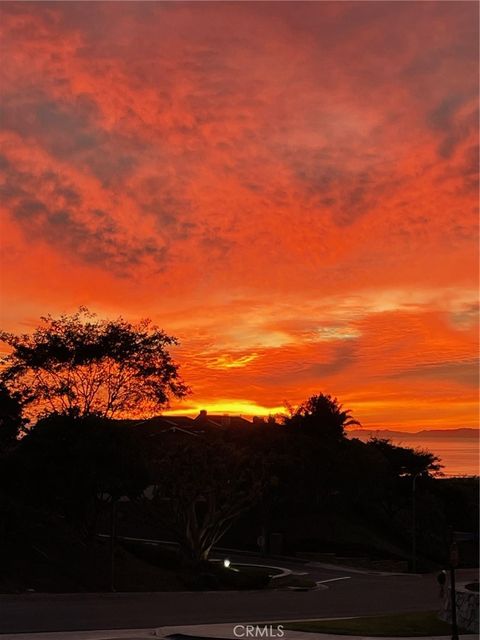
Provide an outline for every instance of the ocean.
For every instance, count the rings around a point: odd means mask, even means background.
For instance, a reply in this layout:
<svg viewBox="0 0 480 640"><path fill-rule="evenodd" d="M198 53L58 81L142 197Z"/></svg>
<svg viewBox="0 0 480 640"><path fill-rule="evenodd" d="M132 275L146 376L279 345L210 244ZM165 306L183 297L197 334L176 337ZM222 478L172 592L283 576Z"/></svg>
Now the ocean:
<svg viewBox="0 0 480 640"><path fill-rule="evenodd" d="M443 437L436 431L434 436L429 436L427 431L417 434L402 433L374 432L365 429L363 434L356 430L354 436L362 440L368 440L371 434L380 437L385 437L391 440L394 444L417 448L425 449L433 453L440 458L443 465L442 472L447 476L479 475L479 442L478 433L473 430L471 434L456 438L452 437L451 432Z"/></svg>

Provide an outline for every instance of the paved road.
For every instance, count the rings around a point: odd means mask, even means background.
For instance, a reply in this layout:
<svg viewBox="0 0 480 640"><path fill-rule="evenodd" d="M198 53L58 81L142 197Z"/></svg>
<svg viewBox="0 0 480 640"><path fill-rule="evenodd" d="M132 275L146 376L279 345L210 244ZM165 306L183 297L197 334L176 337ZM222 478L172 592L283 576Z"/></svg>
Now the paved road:
<svg viewBox="0 0 480 640"><path fill-rule="evenodd" d="M351 577L324 583L329 588L316 591L301 592L283 591L123 593L113 594L32 594L0 596L0 633L138 628L209 623L279 620L373 614L434 609L439 607L438 587L434 576L382 575L356 574L348 571L280 561L272 562L299 571L306 571L317 580Z"/></svg>

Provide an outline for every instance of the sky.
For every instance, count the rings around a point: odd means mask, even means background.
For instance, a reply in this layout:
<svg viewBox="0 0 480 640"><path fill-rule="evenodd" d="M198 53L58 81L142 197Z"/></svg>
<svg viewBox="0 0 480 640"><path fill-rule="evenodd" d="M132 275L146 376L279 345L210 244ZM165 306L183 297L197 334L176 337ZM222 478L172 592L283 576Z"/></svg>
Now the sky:
<svg viewBox="0 0 480 640"><path fill-rule="evenodd" d="M1 2L0 105L1 233L1 326L8 331L30 332L44 314L71 313L84 304L102 317L149 318L182 342L173 354L193 395L170 408L177 413L211 412L256 415L282 412L286 400L295 406L316 392L335 395L365 427L411 430L478 426L478 235L477 202L478 134L478 3L456 2L173 2Z"/></svg>

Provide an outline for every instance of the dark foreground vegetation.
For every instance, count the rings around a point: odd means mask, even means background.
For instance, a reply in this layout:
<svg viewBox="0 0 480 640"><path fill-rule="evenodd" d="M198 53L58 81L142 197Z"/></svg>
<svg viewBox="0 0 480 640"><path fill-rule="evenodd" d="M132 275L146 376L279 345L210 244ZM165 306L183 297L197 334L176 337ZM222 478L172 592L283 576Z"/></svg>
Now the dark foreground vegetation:
<svg viewBox="0 0 480 640"><path fill-rule="evenodd" d="M3 336L13 350L4 363L0 393L0 590L68 591L260 588L269 586L268 574L252 571L236 572L211 561L213 549L219 544L269 555L295 554L334 562L341 561L385 569L406 570L412 562L412 543L415 539L416 569L428 570L445 565L452 530L476 532L478 499L475 479L444 479L438 476L441 466L432 453L396 446L385 440L373 439L366 443L346 437L346 427L357 423L335 398L322 394L314 396L282 418L255 421L213 420L204 413L196 419L119 419L122 414L145 401L149 411L162 409L170 396L188 393L167 350L174 340L147 323L132 325L123 321L101 322L82 311L71 318L50 319L32 336ZM477 563L473 539L459 550L463 565ZM172 543L156 547L130 538L158 539Z"/></svg>

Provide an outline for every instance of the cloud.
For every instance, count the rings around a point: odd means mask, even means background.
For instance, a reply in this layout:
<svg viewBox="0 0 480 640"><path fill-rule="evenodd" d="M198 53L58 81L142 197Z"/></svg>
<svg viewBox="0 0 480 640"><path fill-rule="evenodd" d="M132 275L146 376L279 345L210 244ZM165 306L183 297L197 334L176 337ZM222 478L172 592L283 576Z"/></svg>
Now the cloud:
<svg viewBox="0 0 480 640"><path fill-rule="evenodd" d="M165 249L157 244L153 238L144 238L138 241L127 238L113 213L99 208L90 208L89 203L85 201L80 189L61 174L51 170L43 170L35 173L19 168L5 158L2 166L6 169L1 191L4 204L9 207L11 215L26 237L36 242L40 240L76 261L82 261L90 265L107 268L118 275L123 276L131 269L143 263L146 259L161 264L165 257Z"/></svg>
<svg viewBox="0 0 480 640"><path fill-rule="evenodd" d="M310 365L307 372L311 377L323 378L329 376L340 373L348 368L354 362L356 349L354 345L341 345L336 348L331 361L329 362L320 362Z"/></svg>
<svg viewBox="0 0 480 640"><path fill-rule="evenodd" d="M475 93L466 97L457 94L448 96L427 115L427 121L431 127L440 132L442 137L438 147L438 153L441 158L450 158L461 144L475 138L477 130L479 113L476 104L477 91Z"/></svg>
<svg viewBox="0 0 480 640"><path fill-rule="evenodd" d="M437 362L429 364L419 364L413 369L408 369L393 374L392 377L399 379L413 380L416 379L422 380L426 378L435 380L439 382L446 381L451 381L461 386L466 385L478 388L479 376L479 364L478 360L470 360L472 361L461 362Z"/></svg>
<svg viewBox="0 0 480 640"><path fill-rule="evenodd" d="M200 404L251 400L254 407L276 407L284 397L295 403L320 389L360 401L373 422L385 414L379 403L397 420L396 405L407 426L415 421L404 405L412 400L412 372L423 372L414 384L430 407L453 395L470 407L472 390L464 364L474 357L476 319L470 308L477 287L478 123L474 112L478 86L478 6L473 3L121 3L4 3L2 7L1 123L2 217L7 247L1 263L6 299L4 315L11 328L31 326L42 312L68 311L84 302L106 315L151 316L184 340L179 356ZM454 402L446 401L449 422L466 417Z"/></svg>
<svg viewBox="0 0 480 640"><path fill-rule="evenodd" d="M84 172L90 172L104 184L118 183L134 169L139 155L147 151L148 146L142 142L127 137L121 134L109 132L100 126L98 122L100 115L94 101L83 95L76 96L72 105L48 97L39 89L28 92L22 91L10 93L4 91L0 113L0 120L5 131L15 133L34 144L38 144L53 157L65 162L70 162Z"/></svg>

